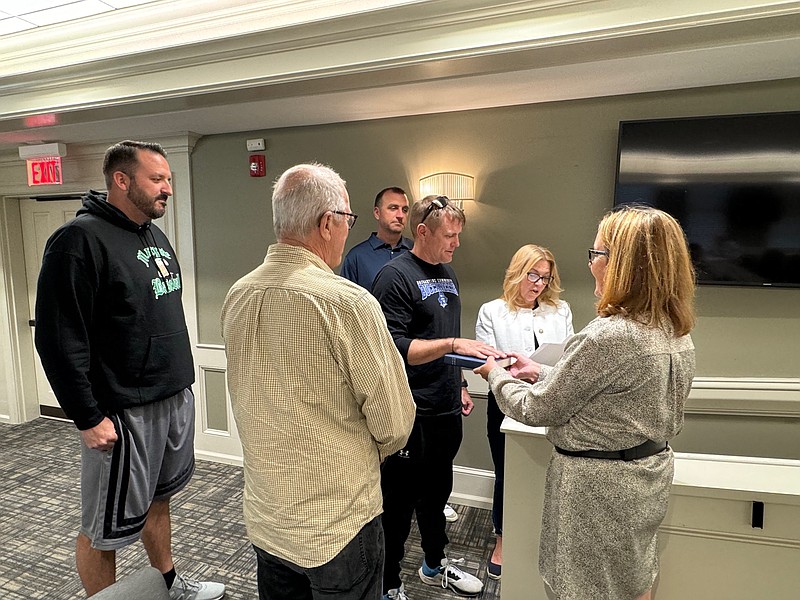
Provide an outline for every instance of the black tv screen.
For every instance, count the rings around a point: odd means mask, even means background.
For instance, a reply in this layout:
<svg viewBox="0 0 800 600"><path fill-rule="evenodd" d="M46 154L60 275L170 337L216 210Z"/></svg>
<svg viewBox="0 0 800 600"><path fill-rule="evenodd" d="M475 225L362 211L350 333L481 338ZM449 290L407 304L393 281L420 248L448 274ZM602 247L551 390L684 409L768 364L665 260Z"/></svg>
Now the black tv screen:
<svg viewBox="0 0 800 600"><path fill-rule="evenodd" d="M753 286L800 287L800 112L620 122L614 205L641 203L661 209L676 217L686 233L699 284Z"/></svg>

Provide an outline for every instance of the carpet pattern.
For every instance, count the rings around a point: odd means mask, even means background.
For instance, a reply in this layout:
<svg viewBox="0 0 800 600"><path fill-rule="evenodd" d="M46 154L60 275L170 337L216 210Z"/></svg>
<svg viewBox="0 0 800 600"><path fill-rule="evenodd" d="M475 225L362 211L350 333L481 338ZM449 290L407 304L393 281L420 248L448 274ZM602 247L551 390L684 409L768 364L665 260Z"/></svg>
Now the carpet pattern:
<svg viewBox="0 0 800 600"><path fill-rule="evenodd" d="M75 569L74 544L80 517L79 504L79 436L72 423L40 418L31 422L18 425L0 424L0 595L3 600L71 600L85 597ZM243 476L240 467L199 460L192 483L172 500L173 551L178 572L191 578L221 581L227 585L226 599L233 600L256 599L255 556L247 539L241 511ZM459 520L448 524L448 556L466 559L463 568L486 583L481 598L487 600L499 599L499 583L486 577L486 568L494 543L490 511L453 504L460 516ZM403 576L409 600L456 599L454 592L423 584L415 573L422 561L418 528L413 524L403 565ZM138 543L117 552L117 573L120 578L148 563L142 544Z"/></svg>

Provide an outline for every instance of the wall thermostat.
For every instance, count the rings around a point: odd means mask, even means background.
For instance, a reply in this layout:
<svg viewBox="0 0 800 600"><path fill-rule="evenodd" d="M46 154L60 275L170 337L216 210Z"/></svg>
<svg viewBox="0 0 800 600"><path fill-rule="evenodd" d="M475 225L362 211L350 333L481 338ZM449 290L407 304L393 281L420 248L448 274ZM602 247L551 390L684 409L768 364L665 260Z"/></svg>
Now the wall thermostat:
<svg viewBox="0 0 800 600"><path fill-rule="evenodd" d="M248 152L252 152L257 151L261 151L265 150L265 141L262 137L257 139L248 139L246 143Z"/></svg>

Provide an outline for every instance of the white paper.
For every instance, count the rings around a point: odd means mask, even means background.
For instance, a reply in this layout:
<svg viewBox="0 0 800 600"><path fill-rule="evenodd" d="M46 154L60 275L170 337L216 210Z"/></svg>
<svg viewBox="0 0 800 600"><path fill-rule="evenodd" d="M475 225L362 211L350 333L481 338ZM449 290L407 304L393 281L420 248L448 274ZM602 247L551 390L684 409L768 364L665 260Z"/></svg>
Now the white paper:
<svg viewBox="0 0 800 600"><path fill-rule="evenodd" d="M541 364L552 366L557 362L563 353L567 339L563 343L542 343L530 357L534 361Z"/></svg>

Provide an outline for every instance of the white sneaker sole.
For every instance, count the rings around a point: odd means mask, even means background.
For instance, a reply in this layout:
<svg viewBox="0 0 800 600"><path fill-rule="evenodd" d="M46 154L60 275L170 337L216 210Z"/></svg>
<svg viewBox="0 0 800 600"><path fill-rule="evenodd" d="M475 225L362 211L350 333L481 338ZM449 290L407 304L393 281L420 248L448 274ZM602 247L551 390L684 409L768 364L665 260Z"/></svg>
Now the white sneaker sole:
<svg viewBox="0 0 800 600"><path fill-rule="evenodd" d="M423 573L422 566L418 570L418 574L422 582L428 585L442 587L442 578L438 575L433 577L427 576ZM456 594L462 597L476 597L482 593L483 589L475 592L467 592L455 587L452 583L448 582L448 588Z"/></svg>

